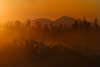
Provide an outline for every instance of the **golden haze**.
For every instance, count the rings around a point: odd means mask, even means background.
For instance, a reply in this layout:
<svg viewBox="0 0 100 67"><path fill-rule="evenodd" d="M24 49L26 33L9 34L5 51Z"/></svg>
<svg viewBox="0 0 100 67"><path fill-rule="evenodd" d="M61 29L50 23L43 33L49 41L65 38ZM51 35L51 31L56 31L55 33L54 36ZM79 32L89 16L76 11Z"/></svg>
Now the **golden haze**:
<svg viewBox="0 0 100 67"><path fill-rule="evenodd" d="M28 19L43 18L48 18L52 20L55 20L64 15L75 18L78 19L76 18L82 19L85 15L88 21L92 21L93 22L95 18L99 18L98 19L100 18L99 13L100 9L99 11L99 6L98 2L99 2L98 0L92 1L94 0L89 1L91 0L85 1L87 0L82 1L84 0L0 0L0 18L2 22L5 22L9 20L13 21L15 20L19 20L24 21Z"/></svg>

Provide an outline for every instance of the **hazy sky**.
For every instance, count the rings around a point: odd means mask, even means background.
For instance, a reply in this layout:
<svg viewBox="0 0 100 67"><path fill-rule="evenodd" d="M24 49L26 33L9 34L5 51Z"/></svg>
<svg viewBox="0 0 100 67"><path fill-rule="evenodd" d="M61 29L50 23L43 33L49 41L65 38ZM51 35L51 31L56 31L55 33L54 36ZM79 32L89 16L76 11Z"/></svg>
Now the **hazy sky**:
<svg viewBox="0 0 100 67"><path fill-rule="evenodd" d="M98 18L99 21L100 17L100 4L99 6L100 0L0 0L0 16L1 22L4 22L10 20L12 21L17 20L26 21L28 19L44 18L49 18L47 19L55 20L60 17L65 15L71 17L75 18L76 20L77 18L81 19L85 16L86 17L88 21L92 21L93 22L95 18Z"/></svg>

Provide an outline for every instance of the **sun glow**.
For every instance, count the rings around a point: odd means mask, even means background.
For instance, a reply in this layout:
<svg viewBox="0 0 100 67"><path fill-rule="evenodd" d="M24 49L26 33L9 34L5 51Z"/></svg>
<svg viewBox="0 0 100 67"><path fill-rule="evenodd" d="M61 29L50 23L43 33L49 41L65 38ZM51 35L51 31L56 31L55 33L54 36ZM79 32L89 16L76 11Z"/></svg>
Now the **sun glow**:
<svg viewBox="0 0 100 67"><path fill-rule="evenodd" d="M49 18L47 19L55 20L60 17L64 15L78 19L83 19L84 16L88 17L87 20L92 21L95 19L93 18L98 18L98 19L100 18L99 14L100 10L99 9L99 5L97 1L93 1L93 0L92 1L88 0L89 1L83 0L85 1L81 0L82 1L78 0L0 0L0 19L4 22L8 21L9 20L13 21L18 20L24 21L28 19L44 18Z"/></svg>
<svg viewBox="0 0 100 67"><path fill-rule="evenodd" d="M0 16L2 13L2 8L0 4Z"/></svg>
<svg viewBox="0 0 100 67"><path fill-rule="evenodd" d="M1 19L4 19L2 18L3 14L3 8L1 4L0 5L0 22L1 24Z"/></svg>

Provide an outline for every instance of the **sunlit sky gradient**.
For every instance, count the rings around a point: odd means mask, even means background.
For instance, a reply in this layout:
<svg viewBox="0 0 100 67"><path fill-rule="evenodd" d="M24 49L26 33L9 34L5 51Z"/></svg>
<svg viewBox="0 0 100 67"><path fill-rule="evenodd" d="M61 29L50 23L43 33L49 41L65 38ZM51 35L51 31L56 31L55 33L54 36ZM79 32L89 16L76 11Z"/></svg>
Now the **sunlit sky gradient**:
<svg viewBox="0 0 100 67"><path fill-rule="evenodd" d="M98 18L99 22L100 20L99 21L100 17L100 4L99 6L100 0L0 0L0 16L1 22L5 22L9 20L13 21L16 20L27 21L25 20L29 19L33 20L31 19L42 18L47 18L53 20L53 21L57 19L62 16L66 15L67 16L72 17L76 19L83 19L84 15L85 16L87 20L93 22L95 18Z"/></svg>

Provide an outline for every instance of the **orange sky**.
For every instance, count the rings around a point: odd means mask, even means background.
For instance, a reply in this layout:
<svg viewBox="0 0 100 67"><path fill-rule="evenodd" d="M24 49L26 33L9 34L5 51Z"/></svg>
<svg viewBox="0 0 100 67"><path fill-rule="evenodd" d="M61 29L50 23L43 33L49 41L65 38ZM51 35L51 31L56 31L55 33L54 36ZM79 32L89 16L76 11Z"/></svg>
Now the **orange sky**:
<svg viewBox="0 0 100 67"><path fill-rule="evenodd" d="M71 17L75 18L78 19L76 18L82 19L85 15L88 21L92 21L93 22L95 18L98 18L99 21L100 17L100 13L99 15L100 11L100 4L99 6L100 1L98 0L0 0L0 16L1 22L5 22L9 20L13 21L15 20L19 20L24 21L28 19L43 18L48 18L52 20L55 20L60 17L65 15Z"/></svg>

